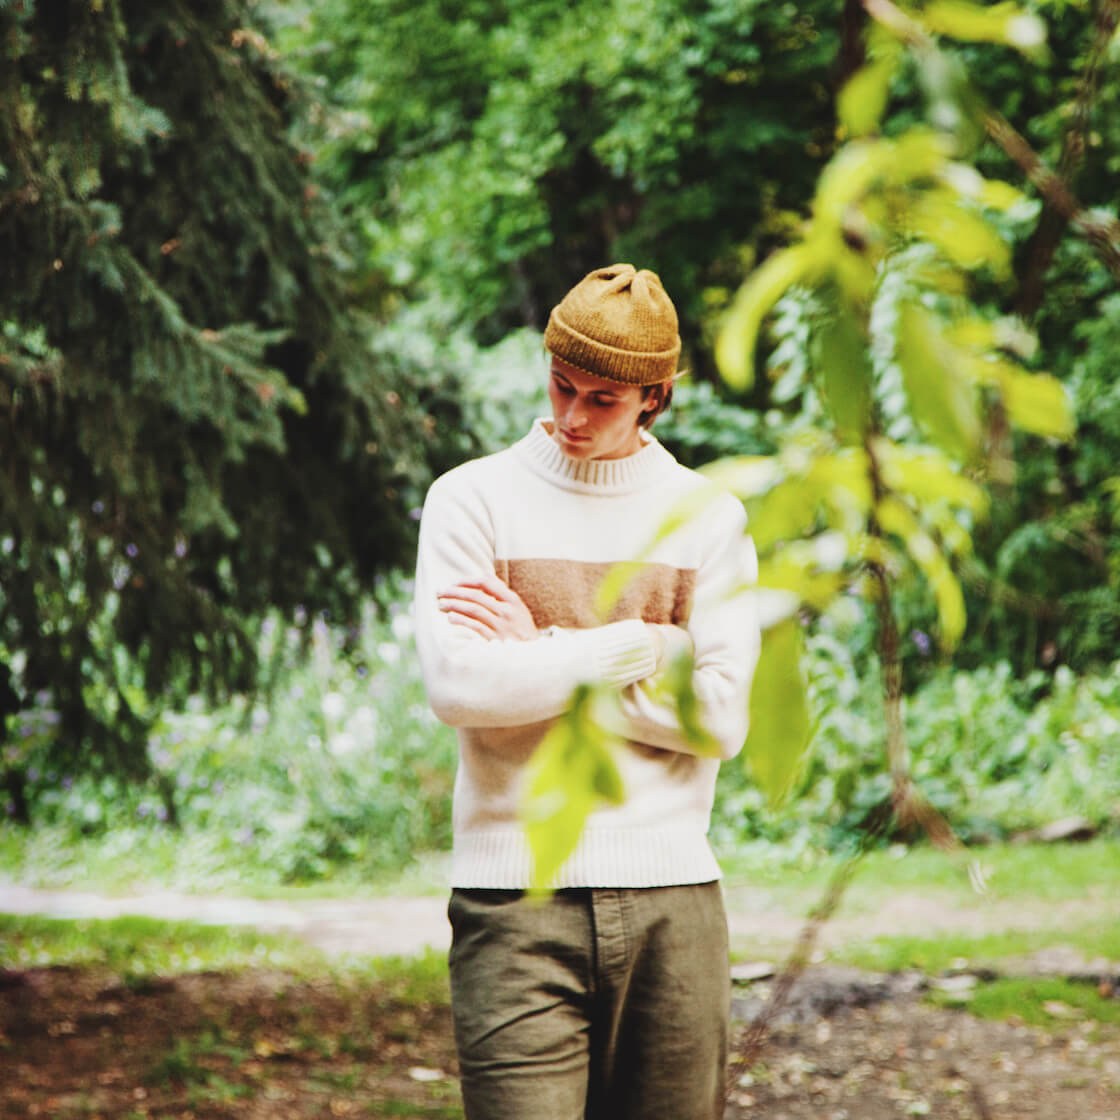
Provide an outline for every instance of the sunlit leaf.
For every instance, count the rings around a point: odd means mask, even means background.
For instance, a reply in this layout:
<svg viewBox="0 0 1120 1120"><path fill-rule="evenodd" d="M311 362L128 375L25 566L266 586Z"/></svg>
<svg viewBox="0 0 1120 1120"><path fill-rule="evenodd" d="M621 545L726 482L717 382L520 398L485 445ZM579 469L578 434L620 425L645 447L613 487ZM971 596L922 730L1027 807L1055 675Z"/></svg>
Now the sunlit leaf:
<svg viewBox="0 0 1120 1120"><path fill-rule="evenodd" d="M1013 3L1007 2L985 5L958 0L931 0L922 8L921 19L930 30L964 41L989 42L1010 46L1024 53L1036 55L1044 49L1047 37L1047 26L1038 16Z"/></svg>
<svg viewBox="0 0 1120 1120"><path fill-rule="evenodd" d="M819 517L817 497L805 484L803 479L794 478L781 483L762 498L748 503L748 510L751 536L759 552L764 552L778 542L788 541L802 536L816 526Z"/></svg>
<svg viewBox="0 0 1120 1120"><path fill-rule="evenodd" d="M885 140L860 139L844 145L822 171L812 206L815 224L821 232L839 231L848 208L858 202L890 165L894 155L894 144Z"/></svg>
<svg viewBox="0 0 1120 1120"><path fill-rule="evenodd" d="M803 640L800 623L795 617L764 630L760 658L753 681L750 702L750 728L744 751L744 762L752 776L773 805L788 797L804 763L812 735L806 684L802 669Z"/></svg>
<svg viewBox="0 0 1120 1120"><path fill-rule="evenodd" d="M819 611L824 610L843 589L847 582L847 577L839 571L820 571L811 545L807 542L799 542L798 547L788 546L778 551L772 559L761 562L757 586L771 590L784 590L795 594L800 602L804 603Z"/></svg>
<svg viewBox="0 0 1120 1120"><path fill-rule="evenodd" d="M897 355L911 411L919 425L940 447L959 460L971 460L979 444L981 428L973 386L963 371L956 350L944 336L936 321L923 307L913 303L904 303L899 306L898 320Z"/></svg>
<svg viewBox="0 0 1120 1120"><path fill-rule="evenodd" d="M783 473L780 460L772 456L734 456L721 459L701 468L700 472L716 486L740 497L755 497L771 489L781 478Z"/></svg>
<svg viewBox="0 0 1120 1120"><path fill-rule="evenodd" d="M752 384L754 377L754 354L758 333L763 319L782 295L791 287L806 277L814 262L814 254L807 245L803 244L775 252L751 274L740 289L716 342L715 353L720 372L726 381L735 388L744 389Z"/></svg>
<svg viewBox="0 0 1120 1120"><path fill-rule="evenodd" d="M1002 212L1006 212L1025 201L1027 197L1024 193L1010 184L1000 180L993 180L985 179L981 195L979 200L984 207Z"/></svg>
<svg viewBox="0 0 1120 1120"><path fill-rule="evenodd" d="M611 751L613 741L594 711L604 697L594 686L584 684L576 689L570 709L557 719L535 751L528 765L526 791L520 811L533 859L532 883L534 891L547 890L576 847L586 819L599 801L621 804L625 793Z"/></svg>
<svg viewBox="0 0 1120 1120"><path fill-rule="evenodd" d="M956 156L974 152L986 137L983 122L984 106L971 80L966 66L960 56L939 50L927 50L922 53L921 64L917 69L917 76L925 91L928 101L928 118L946 141L951 140Z"/></svg>
<svg viewBox="0 0 1120 1120"><path fill-rule="evenodd" d="M845 303L832 299L829 311L814 324L810 354L815 377L821 390L821 396L835 424L837 437L843 442L861 443L870 423L872 381L873 377L867 345L868 341L863 325Z"/></svg>
<svg viewBox="0 0 1120 1120"><path fill-rule="evenodd" d="M843 241L837 243L836 250L829 263L829 276L851 306L868 305L873 298L877 277L876 264L885 254L886 241L877 235L874 243L866 244L861 252L852 251Z"/></svg>
<svg viewBox="0 0 1120 1120"><path fill-rule="evenodd" d="M902 492L922 503L946 502L953 506L962 507L976 514L984 514L988 505L988 496L982 488L963 475L952 463L937 452L913 449L899 445L885 439L877 439L874 445L883 483L891 490Z"/></svg>
<svg viewBox="0 0 1120 1120"><path fill-rule="evenodd" d="M646 565L641 561L621 561L613 564L600 583L596 595L596 609L600 618L607 619L611 612L634 578L638 576Z"/></svg>
<svg viewBox="0 0 1120 1120"><path fill-rule="evenodd" d="M890 84L902 54L901 45L896 38L883 32L879 25L873 25L868 45L869 62L854 74L842 88L837 99L837 114L840 122L850 137L860 137L878 130L888 100Z"/></svg>
<svg viewBox="0 0 1120 1120"><path fill-rule="evenodd" d="M897 498L886 497L876 506L876 517L884 530L902 539L911 558L922 573L934 594L938 610L939 636L942 647L947 650L954 649L963 633L966 620L965 604L960 584L937 544L921 526L911 510Z"/></svg>
<svg viewBox="0 0 1120 1120"><path fill-rule="evenodd" d="M924 126L915 126L893 141L884 176L886 184L896 186L934 178L941 174L952 152L951 144L943 134Z"/></svg>
<svg viewBox="0 0 1120 1120"><path fill-rule="evenodd" d="M1009 246L986 220L972 211L948 190L929 190L923 192L911 205L906 215L906 224L911 235L935 245L954 264L970 270L988 266L997 276L1006 277L1010 271L1011 256Z"/></svg>
<svg viewBox="0 0 1120 1120"><path fill-rule="evenodd" d="M1050 374L1006 371L1001 378L1001 388L1004 404L1011 422L1017 427L1034 434L1065 440L1072 437L1076 429L1076 417L1065 386Z"/></svg>
<svg viewBox="0 0 1120 1120"><path fill-rule="evenodd" d="M1050 374L1029 372L1007 358L970 354L961 365L977 383L998 388L1009 418L1014 425L1030 433L1063 440L1070 439L1076 430L1076 419L1072 403L1064 385Z"/></svg>
<svg viewBox="0 0 1120 1120"><path fill-rule="evenodd" d="M690 653L685 653L672 660L665 673L663 683L671 698L681 731L687 743L702 755L718 758L720 752L719 743L703 724L701 704L694 687L694 659Z"/></svg>
<svg viewBox="0 0 1120 1120"><path fill-rule="evenodd" d="M849 514L855 514L862 521L870 509L872 497L869 463L866 451L861 447L850 447L837 452L817 457L806 473L805 481L807 489L827 505L830 513L838 515L841 523L847 522Z"/></svg>

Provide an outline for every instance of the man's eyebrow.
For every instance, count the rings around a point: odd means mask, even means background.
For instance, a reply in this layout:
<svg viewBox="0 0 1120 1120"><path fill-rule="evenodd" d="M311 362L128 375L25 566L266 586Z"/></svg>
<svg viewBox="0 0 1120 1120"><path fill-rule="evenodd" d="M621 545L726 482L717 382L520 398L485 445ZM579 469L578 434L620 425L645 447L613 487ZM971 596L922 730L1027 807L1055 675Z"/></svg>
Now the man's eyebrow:
<svg viewBox="0 0 1120 1120"><path fill-rule="evenodd" d="M589 395L618 397L618 392L610 387L588 389ZM551 376L561 381L570 387L576 388L568 377L562 371L555 369L550 369Z"/></svg>

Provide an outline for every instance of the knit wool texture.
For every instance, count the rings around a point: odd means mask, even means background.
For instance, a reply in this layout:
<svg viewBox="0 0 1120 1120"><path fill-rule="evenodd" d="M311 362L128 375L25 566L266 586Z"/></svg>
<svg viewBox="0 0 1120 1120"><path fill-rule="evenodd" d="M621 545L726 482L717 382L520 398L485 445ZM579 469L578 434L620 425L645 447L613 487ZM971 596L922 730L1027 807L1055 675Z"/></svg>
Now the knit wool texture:
<svg viewBox="0 0 1120 1120"><path fill-rule="evenodd" d="M617 264L588 273L552 311L544 336L545 348L554 356L583 371L615 382L643 386L667 381L675 375L681 348L676 311L658 276L650 270L636 270L631 264Z"/></svg>

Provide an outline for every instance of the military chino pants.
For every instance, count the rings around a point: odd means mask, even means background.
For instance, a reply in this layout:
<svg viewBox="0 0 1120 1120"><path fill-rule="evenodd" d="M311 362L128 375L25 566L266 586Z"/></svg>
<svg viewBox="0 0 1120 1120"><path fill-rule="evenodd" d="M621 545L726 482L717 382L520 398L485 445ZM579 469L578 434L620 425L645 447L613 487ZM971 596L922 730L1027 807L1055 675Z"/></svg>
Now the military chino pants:
<svg viewBox="0 0 1120 1120"><path fill-rule="evenodd" d="M453 1014L466 1118L470 1120L714 1120L723 1117L730 1002L727 923L719 883L642 889L584 888L558 891L542 905L515 890L454 890L448 910L453 932L450 966Z"/></svg>

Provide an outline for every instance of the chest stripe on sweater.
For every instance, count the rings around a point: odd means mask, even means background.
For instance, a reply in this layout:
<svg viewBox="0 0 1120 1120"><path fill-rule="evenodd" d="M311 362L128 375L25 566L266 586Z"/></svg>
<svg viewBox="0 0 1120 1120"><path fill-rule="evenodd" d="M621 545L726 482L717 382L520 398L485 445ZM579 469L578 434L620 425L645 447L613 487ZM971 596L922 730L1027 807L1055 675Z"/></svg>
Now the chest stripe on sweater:
<svg viewBox="0 0 1120 1120"><path fill-rule="evenodd" d="M600 584L612 566L608 563L579 561L566 559L528 559L496 560L497 575L521 597L528 607L537 626L543 628L554 625L567 628L587 628L619 620L636 618L649 623L669 623L684 626L690 615L696 579L696 571L658 563L645 563L630 581L607 618L600 617L596 609L596 598Z"/></svg>

